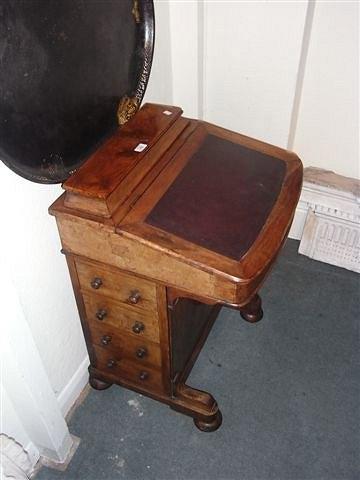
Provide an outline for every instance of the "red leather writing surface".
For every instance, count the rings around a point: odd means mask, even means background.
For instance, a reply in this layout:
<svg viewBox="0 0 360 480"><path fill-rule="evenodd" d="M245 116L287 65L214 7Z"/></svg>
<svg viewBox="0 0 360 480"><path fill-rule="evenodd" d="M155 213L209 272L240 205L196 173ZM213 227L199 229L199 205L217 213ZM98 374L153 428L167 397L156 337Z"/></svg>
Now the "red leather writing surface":
<svg viewBox="0 0 360 480"><path fill-rule="evenodd" d="M197 151L190 159L184 168L146 218L146 223L166 231L193 243L233 259L239 259L247 252L258 236L275 203L280 191L285 172L285 162L279 159L214 136L208 135Z"/></svg>

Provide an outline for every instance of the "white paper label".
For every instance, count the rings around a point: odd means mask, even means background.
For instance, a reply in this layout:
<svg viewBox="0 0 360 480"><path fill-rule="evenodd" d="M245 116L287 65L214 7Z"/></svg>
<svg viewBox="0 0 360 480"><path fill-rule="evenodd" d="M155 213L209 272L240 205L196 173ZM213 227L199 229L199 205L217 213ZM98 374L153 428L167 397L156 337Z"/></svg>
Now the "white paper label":
<svg viewBox="0 0 360 480"><path fill-rule="evenodd" d="M164 113L162 114L169 115L167 116L172 115L172 112L167 110L166 110L162 112Z"/></svg>
<svg viewBox="0 0 360 480"><path fill-rule="evenodd" d="M141 143L139 143L134 149L134 151L138 152L142 152L143 151L147 148L147 144Z"/></svg>

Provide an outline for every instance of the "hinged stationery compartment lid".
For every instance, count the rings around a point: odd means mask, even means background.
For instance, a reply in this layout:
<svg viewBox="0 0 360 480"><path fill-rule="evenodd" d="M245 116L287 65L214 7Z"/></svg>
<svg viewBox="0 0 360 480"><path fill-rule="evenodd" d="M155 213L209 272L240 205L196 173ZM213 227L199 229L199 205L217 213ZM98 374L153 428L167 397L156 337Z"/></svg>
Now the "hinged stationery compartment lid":
<svg viewBox="0 0 360 480"><path fill-rule="evenodd" d="M32 181L43 183L58 183L68 178L99 144L132 116L139 108L149 77L153 52L154 30L154 14L152 0L49 0L2 0L0 7L0 47L2 62L0 78L0 159L15 172Z"/></svg>
<svg viewBox="0 0 360 480"><path fill-rule="evenodd" d="M128 123L119 129L95 151L63 185L66 192L64 206L93 215L110 219L115 223L122 212L130 209L134 192L140 184L146 185L161 169L162 160L168 149L181 138L188 125L189 121L181 117L182 110L178 107L146 103Z"/></svg>

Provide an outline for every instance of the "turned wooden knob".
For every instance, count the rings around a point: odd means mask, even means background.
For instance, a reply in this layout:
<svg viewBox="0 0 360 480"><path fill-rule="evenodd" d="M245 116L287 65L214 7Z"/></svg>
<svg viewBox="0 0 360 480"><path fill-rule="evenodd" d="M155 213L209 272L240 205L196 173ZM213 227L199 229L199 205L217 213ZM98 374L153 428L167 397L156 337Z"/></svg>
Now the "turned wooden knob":
<svg viewBox="0 0 360 480"><path fill-rule="evenodd" d="M140 347L136 352L136 356L139 358L143 358L148 355L148 352L146 348L144 347Z"/></svg>
<svg viewBox="0 0 360 480"><path fill-rule="evenodd" d="M132 328L132 331L137 334L140 334L145 328L144 324L141 322L135 322L135 323Z"/></svg>
<svg viewBox="0 0 360 480"><path fill-rule="evenodd" d="M139 291L133 291L129 297L128 300L133 304L137 304L141 298Z"/></svg>
<svg viewBox="0 0 360 480"><path fill-rule="evenodd" d="M101 278L97 277L96 277L92 279L91 283L91 287L94 289L99 289L103 283Z"/></svg>
<svg viewBox="0 0 360 480"><path fill-rule="evenodd" d="M96 318L100 321L101 321L106 317L107 313L108 312L104 309L99 309L96 313Z"/></svg>
<svg viewBox="0 0 360 480"><path fill-rule="evenodd" d="M117 362L115 360L111 359L109 359L107 363L107 367L109 368L113 368L115 367Z"/></svg>
<svg viewBox="0 0 360 480"><path fill-rule="evenodd" d="M101 342L103 345L107 345L111 342L112 338L110 335L104 335L103 337L102 335Z"/></svg>
<svg viewBox="0 0 360 480"><path fill-rule="evenodd" d="M149 376L149 373L145 371L141 371L139 375L139 379L143 381L147 380Z"/></svg>

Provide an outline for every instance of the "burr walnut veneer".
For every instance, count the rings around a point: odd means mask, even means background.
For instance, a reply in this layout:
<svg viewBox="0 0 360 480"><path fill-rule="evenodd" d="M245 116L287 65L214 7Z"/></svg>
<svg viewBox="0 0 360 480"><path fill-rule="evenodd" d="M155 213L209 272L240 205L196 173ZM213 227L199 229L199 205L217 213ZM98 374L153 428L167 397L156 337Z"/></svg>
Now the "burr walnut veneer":
<svg viewBox="0 0 360 480"><path fill-rule="evenodd" d="M189 386L186 380L222 306L238 309L245 320L256 323L262 316L261 301L257 293L286 238L299 196L302 179L301 162L295 154L204 122L183 118L181 108L146 104L135 116L104 143L63 185L65 192L52 206L50 211L56 218L73 285L90 359L90 383L94 388L103 389L115 383L142 393L167 404L172 408L193 417L197 428L206 431L216 430L221 423L221 413L212 395Z"/></svg>

